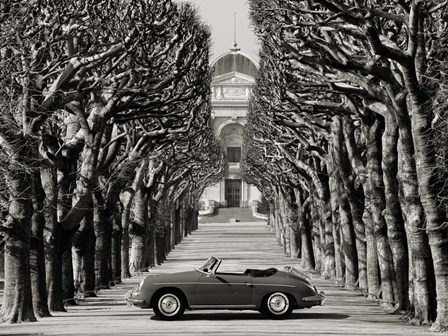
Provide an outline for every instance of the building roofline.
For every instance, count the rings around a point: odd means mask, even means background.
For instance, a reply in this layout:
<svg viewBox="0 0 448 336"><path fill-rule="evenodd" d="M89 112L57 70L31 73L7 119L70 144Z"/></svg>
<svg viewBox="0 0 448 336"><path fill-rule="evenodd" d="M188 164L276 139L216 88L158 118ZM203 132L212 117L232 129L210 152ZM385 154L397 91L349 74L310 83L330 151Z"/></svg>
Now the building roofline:
<svg viewBox="0 0 448 336"><path fill-rule="evenodd" d="M239 54L247 58L254 64L258 71L259 67L259 65L255 58L245 53L238 50L239 51L230 51L222 54L216 57L210 64L211 68L212 67L222 58L228 55L233 54Z"/></svg>

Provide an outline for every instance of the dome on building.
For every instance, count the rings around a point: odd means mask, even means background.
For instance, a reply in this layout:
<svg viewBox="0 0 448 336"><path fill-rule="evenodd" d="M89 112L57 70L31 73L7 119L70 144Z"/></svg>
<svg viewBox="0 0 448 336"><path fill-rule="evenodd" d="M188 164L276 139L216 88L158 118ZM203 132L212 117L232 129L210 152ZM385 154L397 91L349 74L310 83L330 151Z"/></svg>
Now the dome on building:
<svg viewBox="0 0 448 336"><path fill-rule="evenodd" d="M220 56L212 62L211 66L213 70L213 77L216 77L225 74L233 72L237 72L248 75L255 78L257 71L257 64L250 56L246 55L235 48L231 51Z"/></svg>
<svg viewBox="0 0 448 336"><path fill-rule="evenodd" d="M206 188L201 197L202 201L211 208L218 207L251 207L261 200L261 194L257 187L243 180L241 158L244 128L246 121L251 94L258 68L257 60L252 57L242 53L235 42L230 51L216 58L210 65L213 70L213 76L211 90L212 113L211 117L214 134L220 141L227 154L228 172L219 182Z"/></svg>

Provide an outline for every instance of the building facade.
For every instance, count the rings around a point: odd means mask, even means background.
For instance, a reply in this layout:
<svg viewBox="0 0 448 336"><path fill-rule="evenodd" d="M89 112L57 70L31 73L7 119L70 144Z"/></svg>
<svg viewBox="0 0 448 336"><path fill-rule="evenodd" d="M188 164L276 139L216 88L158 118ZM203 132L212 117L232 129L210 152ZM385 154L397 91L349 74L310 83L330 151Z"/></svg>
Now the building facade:
<svg viewBox="0 0 448 336"><path fill-rule="evenodd" d="M235 45L229 52L220 56L212 62L213 75L212 84L212 117L215 136L219 137L227 153L229 164L228 174L222 181L206 189L201 197L205 201L214 201L215 207L247 207L251 205L251 201L261 200L261 193L257 188L243 181L240 163L243 138L243 132L247 117L249 100L257 71L258 64L253 58L241 52Z"/></svg>

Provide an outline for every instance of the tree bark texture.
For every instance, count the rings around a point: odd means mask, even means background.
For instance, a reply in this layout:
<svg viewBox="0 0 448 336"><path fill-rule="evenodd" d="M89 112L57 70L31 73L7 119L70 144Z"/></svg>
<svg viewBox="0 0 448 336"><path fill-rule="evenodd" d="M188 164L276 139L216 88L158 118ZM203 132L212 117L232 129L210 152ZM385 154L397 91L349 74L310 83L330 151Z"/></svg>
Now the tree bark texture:
<svg viewBox="0 0 448 336"><path fill-rule="evenodd" d="M122 230L121 215L119 211L115 210L114 213L115 215L113 221L113 226L111 240L111 267L112 279L116 285L117 284L122 282L122 262L121 258L122 238ZM119 208L119 204L117 202L117 208ZM129 257L126 259L129 261Z"/></svg>
<svg viewBox="0 0 448 336"><path fill-rule="evenodd" d="M336 190L338 197L340 225L342 236L342 250L344 255L345 269L345 288L354 288L358 283L358 257L356 247L356 240L351 207L347 196L349 188L350 181L343 181L349 179L350 172L347 166L348 161L343 153L344 149L343 142L343 126L341 117L334 117L332 128L333 142L334 168L333 172L336 185Z"/></svg>
<svg viewBox="0 0 448 336"><path fill-rule="evenodd" d="M122 239L121 246L121 279L131 278L130 267L130 258L129 254L130 240L130 236L129 231L130 225L131 199L127 197L121 200L123 207L121 215L121 235Z"/></svg>
<svg viewBox="0 0 448 336"><path fill-rule="evenodd" d="M48 300L48 306L50 311L65 311L63 300L62 277L62 258L60 228L57 221L57 178L56 169L52 167L43 167L40 172L42 185L45 195L43 211L45 222L45 229L44 233L45 249L46 280Z"/></svg>
<svg viewBox="0 0 448 336"><path fill-rule="evenodd" d="M352 126L352 122L346 119L338 121L344 124L338 124L335 130L337 132L335 141L337 141L339 164L341 180L344 186L345 193L350 206L355 239L355 245L357 253L358 265L358 274L357 287L364 291L368 288L367 281L367 251L365 229L365 225L362 218L365 205L364 202L364 194L362 188L356 188L355 183L356 176L350 164L350 160L345 143L345 133L353 132Z"/></svg>
<svg viewBox="0 0 448 336"><path fill-rule="evenodd" d="M364 165L359 149L356 145L355 137L355 133L351 123L345 123L344 137L345 139L345 146L347 150L348 157L351 163L351 167L356 174L361 184L364 196L364 207L362 216L362 220L364 224L366 241L366 253L367 275L367 296L372 299L376 299L376 294L379 292L380 284L379 265L378 258L376 241L374 233L374 227L372 213L372 187L368 170L368 161ZM363 121L361 131L368 137L372 124L374 123L372 115L367 116Z"/></svg>
<svg viewBox="0 0 448 336"><path fill-rule="evenodd" d="M38 317L47 317L51 316L49 310L47 302L46 276L45 267L45 256L43 235L45 223L45 219L43 213L43 204L45 196L43 191L39 171L33 174L32 185L32 196L33 214L31 218L30 263L30 270L32 290L33 307L35 315Z"/></svg>
<svg viewBox="0 0 448 336"><path fill-rule="evenodd" d="M322 194L318 196L316 194L316 200L317 202L321 220L321 228L323 235L320 235L324 245L324 257L322 261L323 265L321 275L325 279L335 279L335 248L333 232L333 225L332 218L330 194L328 174L325 172L320 172L319 176L321 183Z"/></svg>
<svg viewBox="0 0 448 336"><path fill-rule="evenodd" d="M0 248L0 279L4 279L5 273L5 258L3 244Z"/></svg>
<svg viewBox="0 0 448 336"><path fill-rule="evenodd" d="M57 202L57 218L58 222L55 226L49 227L50 233L50 239L54 240L55 248L58 254L52 257L58 258L51 267L59 267L59 260L61 264L62 287L63 299L66 305L72 305L76 304L74 299L75 293L75 287L73 267L72 256L72 240L76 227L69 229L64 229L59 223L62 220L67 216L72 206L73 197L72 197L76 184L77 159L75 155L70 155L69 166L66 170L60 171L59 188ZM52 274L55 276L53 285L58 286L58 274L59 270L55 269ZM71 120L72 122L68 128L74 127L73 132L76 128L76 123ZM57 312L61 307L57 302ZM50 249L47 253L53 253ZM56 288L56 291L54 295L58 295ZM67 134L71 133L67 129ZM57 183L52 181L49 183ZM51 202L48 206L52 206Z"/></svg>
<svg viewBox="0 0 448 336"><path fill-rule="evenodd" d="M12 158L10 166L5 177L9 187L10 197L9 212L6 222L2 228L3 233L7 238L4 246L5 264L5 279L3 303L0 312L0 323L11 323L37 321L33 311L31 287L30 274L30 246L31 224L30 218L33 212L31 201L31 192L32 178L28 172L24 172L21 168L20 159L26 153L16 153L17 157Z"/></svg>
<svg viewBox="0 0 448 336"><path fill-rule="evenodd" d="M75 278L73 266L72 249L72 242L74 231L61 230L61 234L60 239L61 243L62 275L63 297L66 304L75 304L74 298L75 296Z"/></svg>
<svg viewBox="0 0 448 336"><path fill-rule="evenodd" d="M78 293L83 293L87 296L92 295L95 290L95 266L94 262L95 250L95 238L93 224L93 208L92 210L93 203L89 201L89 210L84 210L85 216L80 226L75 233L73 239L73 248L72 252L73 262L73 269L75 286Z"/></svg>
<svg viewBox="0 0 448 336"><path fill-rule="evenodd" d="M396 288L392 256L389 244L387 238L387 225L383 216L383 212L385 209L385 201L383 175L381 164L381 139L384 127L384 122L380 116L377 116L373 125L369 128L367 148L367 165L370 178L371 203L370 206L374 227L373 232L375 236L376 246L380 271L382 302L382 306L391 308L395 306L394 288Z"/></svg>
<svg viewBox="0 0 448 336"><path fill-rule="evenodd" d="M436 281L437 311L437 317L431 328L434 331L443 331L448 330L448 232L446 222L446 215L444 207L438 205L437 196L438 189L435 183L436 179L435 172L435 151L432 147L430 136L431 123L425 102L422 102L418 92L411 93L413 107L412 112L413 120L412 118L414 140L416 155L417 171L421 201L425 212L426 222L426 229L432 254L434 273Z"/></svg>
<svg viewBox="0 0 448 336"><path fill-rule="evenodd" d="M315 258L316 265L315 269L320 272L322 268L322 257L323 253L322 246L323 243L321 239L321 231L319 215L315 205L314 198L311 194L310 196L310 209L312 225L313 246L313 250Z"/></svg>
<svg viewBox="0 0 448 336"><path fill-rule="evenodd" d="M130 270L131 274L138 272L145 267L145 244L147 233L148 227L147 223L148 211L148 195L140 189L136 192L135 196L135 200L134 218L132 222L132 245L130 261Z"/></svg>
<svg viewBox="0 0 448 336"><path fill-rule="evenodd" d="M342 282L344 278L345 268L344 258L341 247L340 219L338 197L338 188L337 181L334 177L330 177L329 182L330 185L331 199L332 219L333 223L333 231L335 254L335 279Z"/></svg>
<svg viewBox="0 0 448 336"><path fill-rule="evenodd" d="M398 128L394 118L391 114L386 114L385 119L385 129L383 134L382 143L383 154L382 155L382 166L384 179L384 188L386 207L384 211L384 216L387 226L387 235L392 255L397 287L395 294L396 310L405 310L409 308L408 293L409 274L407 242L404 221L399 198L397 174L398 174L398 154L397 150L398 142Z"/></svg>
<svg viewBox="0 0 448 336"><path fill-rule="evenodd" d="M110 212L106 216L105 209L105 203L100 191L97 191L94 196L93 220L93 224L95 236L95 273L97 276L95 286L101 288L109 288L109 284L112 279L110 277L109 267L110 263L111 249L112 221L114 217L114 212L112 208L107 210Z"/></svg>
<svg viewBox="0 0 448 336"><path fill-rule="evenodd" d="M423 207L421 203L418 187L418 181L416 168L415 153L411 125L411 121L406 109L402 108L397 110L396 117L399 127L399 150L398 155L399 159L398 163L399 167L399 181L402 186L400 199L404 209L403 215L406 223L405 227L408 246L409 270L409 300L410 310L413 311L413 322L427 324L433 319L435 305L430 303L430 298L435 296L434 278L432 275L432 258L427 236L425 230L426 221Z"/></svg>
<svg viewBox="0 0 448 336"><path fill-rule="evenodd" d="M179 225L180 216L178 206L177 200L175 204L174 205L172 218L173 216L173 218L171 226L171 249L173 249L177 243L177 233Z"/></svg>
<svg viewBox="0 0 448 336"><path fill-rule="evenodd" d="M350 206L344 191L340 176L336 176L336 179L338 187L338 193L339 213L340 221L341 243L341 249L343 253L345 269L344 280L344 288L353 288L357 285L358 277L358 264L354 230L353 225Z"/></svg>
<svg viewBox="0 0 448 336"><path fill-rule="evenodd" d="M286 191L282 191L279 198L280 202L281 210L280 214L282 227L283 247L286 255L291 256L291 245L290 238L291 216L291 210L288 198L285 195Z"/></svg>
<svg viewBox="0 0 448 336"><path fill-rule="evenodd" d="M298 188L295 188L295 195L297 206L297 219L299 224L300 244L301 264L304 269L313 270L315 266L314 254L312 248L311 231L311 227L308 216L306 212L308 208L307 207L303 199L302 194Z"/></svg>

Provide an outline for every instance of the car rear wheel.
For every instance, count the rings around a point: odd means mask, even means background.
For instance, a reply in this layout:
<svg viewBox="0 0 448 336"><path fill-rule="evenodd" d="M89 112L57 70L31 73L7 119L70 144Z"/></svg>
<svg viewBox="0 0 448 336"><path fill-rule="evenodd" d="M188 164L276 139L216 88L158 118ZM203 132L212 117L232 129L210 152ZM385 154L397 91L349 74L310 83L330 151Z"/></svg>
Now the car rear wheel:
<svg viewBox="0 0 448 336"><path fill-rule="evenodd" d="M155 315L159 318L163 320L175 320L181 317L185 310L185 305L182 297L178 293L172 292L165 292L160 294L155 301L155 304L153 308Z"/></svg>
<svg viewBox="0 0 448 336"><path fill-rule="evenodd" d="M272 294L268 295L261 308L261 312L271 318L276 319L283 319L288 317L291 313L293 309L293 303L288 295L280 292L277 292Z"/></svg>

